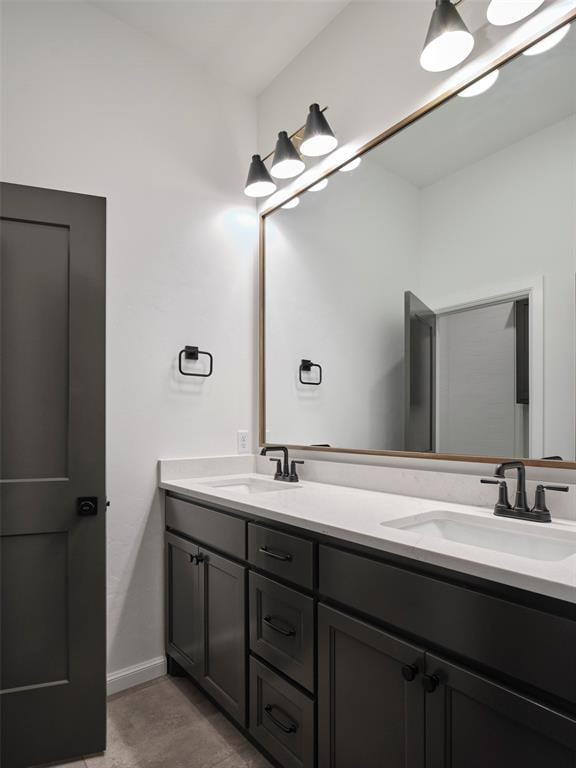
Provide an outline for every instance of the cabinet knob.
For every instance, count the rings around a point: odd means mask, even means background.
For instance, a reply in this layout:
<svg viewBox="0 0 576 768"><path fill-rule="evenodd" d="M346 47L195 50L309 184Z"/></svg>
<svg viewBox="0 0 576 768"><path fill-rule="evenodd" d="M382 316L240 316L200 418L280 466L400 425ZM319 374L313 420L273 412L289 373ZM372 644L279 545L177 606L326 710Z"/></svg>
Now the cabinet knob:
<svg viewBox="0 0 576 768"><path fill-rule="evenodd" d="M437 675L424 675L423 680L423 685L424 689L427 693L431 693L435 691L439 685L440 681Z"/></svg>
<svg viewBox="0 0 576 768"><path fill-rule="evenodd" d="M410 682L414 681L418 673L418 666L414 664L409 665L404 665L402 668L402 675L405 681Z"/></svg>

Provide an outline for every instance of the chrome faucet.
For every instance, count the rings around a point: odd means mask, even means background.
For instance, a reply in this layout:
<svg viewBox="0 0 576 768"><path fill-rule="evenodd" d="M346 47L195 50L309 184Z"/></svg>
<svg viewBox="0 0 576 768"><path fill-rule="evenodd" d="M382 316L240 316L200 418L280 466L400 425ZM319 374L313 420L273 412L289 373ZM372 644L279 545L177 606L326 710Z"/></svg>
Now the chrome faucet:
<svg viewBox="0 0 576 768"><path fill-rule="evenodd" d="M499 496L493 512L497 516L537 522L551 522L551 515L546 505L545 496L545 490L566 492L570 490L568 486L538 485L536 491L535 505L532 509L529 507L526 488L526 472L524 463L520 461L508 461L497 466L494 475L495 479L481 479L482 483L499 485ZM508 469L515 469L517 473L517 485L515 498L513 507L509 501L505 477Z"/></svg>

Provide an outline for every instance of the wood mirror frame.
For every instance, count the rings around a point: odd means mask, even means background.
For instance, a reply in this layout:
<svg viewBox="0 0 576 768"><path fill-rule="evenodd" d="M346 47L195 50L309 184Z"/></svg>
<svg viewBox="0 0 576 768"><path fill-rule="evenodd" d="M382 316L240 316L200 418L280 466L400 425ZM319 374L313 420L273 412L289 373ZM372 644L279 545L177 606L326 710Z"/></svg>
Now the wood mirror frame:
<svg viewBox="0 0 576 768"><path fill-rule="evenodd" d="M520 56L522 52L563 26L576 20L576 9L573 9L559 20L541 30L526 42L501 56L479 74L456 87L447 90L443 93L366 143L354 154L309 183L296 190L287 198L273 205L263 208L259 213L259 406L258 410L259 424L259 446L272 445L266 442L266 361L265 336L266 320L265 303L266 249L266 218L272 213L322 180L328 177L356 158L360 157L410 125L439 107L463 90L495 70ZM288 448L298 451L321 452L347 454L400 457L408 459L421 459L494 464L520 457L526 466L556 469L576 470L576 461L561 461L523 458L523 457L482 456L463 454L445 454L429 452L419 452L348 448L342 447L321 447L293 444L288 444Z"/></svg>

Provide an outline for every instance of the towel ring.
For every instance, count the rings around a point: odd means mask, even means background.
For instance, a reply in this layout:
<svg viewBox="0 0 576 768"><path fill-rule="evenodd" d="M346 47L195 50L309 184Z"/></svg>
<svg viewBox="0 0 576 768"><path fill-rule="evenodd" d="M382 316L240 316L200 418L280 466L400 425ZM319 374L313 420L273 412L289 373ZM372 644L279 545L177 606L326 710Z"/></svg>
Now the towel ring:
<svg viewBox="0 0 576 768"><path fill-rule="evenodd" d="M180 374L184 376L199 377L206 378L211 376L213 372L213 357L211 353L199 350L198 346L187 346L180 351L178 358L178 365ZM209 369L207 373L196 373L188 372L183 369L182 363L183 359L188 360L198 360L201 355L208 357L209 361Z"/></svg>

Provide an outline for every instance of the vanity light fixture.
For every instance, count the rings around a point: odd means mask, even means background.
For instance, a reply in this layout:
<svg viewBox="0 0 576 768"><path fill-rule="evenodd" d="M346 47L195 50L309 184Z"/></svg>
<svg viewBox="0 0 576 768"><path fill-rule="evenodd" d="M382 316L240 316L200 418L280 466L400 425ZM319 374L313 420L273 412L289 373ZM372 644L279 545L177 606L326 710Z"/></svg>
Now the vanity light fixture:
<svg viewBox="0 0 576 768"><path fill-rule="evenodd" d="M305 165L294 145L288 135L286 131L281 131L278 135L274 156L271 168L271 176L281 179L288 179L296 177L304 171Z"/></svg>
<svg viewBox="0 0 576 768"><path fill-rule="evenodd" d="M361 157L357 157L352 160L338 170L342 172L347 172L352 171L359 167L361 163L362 159Z"/></svg>
<svg viewBox="0 0 576 768"><path fill-rule="evenodd" d="M328 180L329 179L325 178L320 181L314 185L310 187L308 191L316 192L324 190L327 186L328 184Z"/></svg>
<svg viewBox="0 0 576 768"><path fill-rule="evenodd" d="M260 155L255 153L252 158L244 191L247 196L255 198L265 197L273 193L277 188L268 171Z"/></svg>
<svg viewBox="0 0 576 768"><path fill-rule="evenodd" d="M335 136L318 104L316 103L311 105L304 129L303 139L300 148L301 153L306 156L313 157L319 157L328 154L334 150L338 144L338 140Z"/></svg>
<svg viewBox="0 0 576 768"><path fill-rule="evenodd" d="M567 34L570 28L570 24L566 24L523 52L523 55L528 56L535 56L550 50L561 42Z"/></svg>
<svg viewBox="0 0 576 768"><path fill-rule="evenodd" d="M433 12L420 62L423 69L433 72L439 72L448 70L463 62L473 50L475 41L451 0L436 0L436 6Z"/></svg>
<svg viewBox="0 0 576 768"><path fill-rule="evenodd" d="M476 96L486 92L495 84L499 76L499 69L495 70L458 93L458 96L464 98L468 98Z"/></svg>
<svg viewBox="0 0 576 768"><path fill-rule="evenodd" d="M504 26L513 24L526 18L537 10L544 2L544 0L491 0L490 4L487 10L487 18L490 23L497 26Z"/></svg>
<svg viewBox="0 0 576 768"><path fill-rule="evenodd" d="M300 198L298 197L294 197L286 203L280 207L284 208L282 209L292 209L298 206L300 202Z"/></svg>

